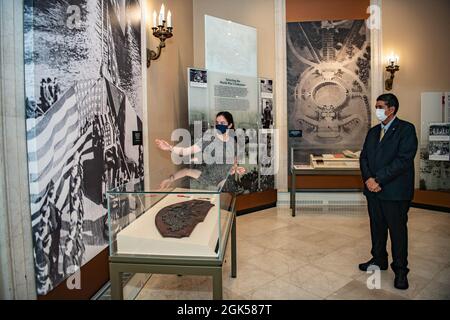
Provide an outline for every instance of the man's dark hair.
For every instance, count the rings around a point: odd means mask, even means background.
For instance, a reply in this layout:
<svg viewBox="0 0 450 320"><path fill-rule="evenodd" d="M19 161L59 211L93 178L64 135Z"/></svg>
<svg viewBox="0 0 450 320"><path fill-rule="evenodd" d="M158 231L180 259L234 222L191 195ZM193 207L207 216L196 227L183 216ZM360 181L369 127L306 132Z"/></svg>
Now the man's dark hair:
<svg viewBox="0 0 450 320"><path fill-rule="evenodd" d="M383 94L378 97L377 100L378 101L383 101L389 107L395 107L394 115L395 114L397 114L399 107L399 102L397 98L394 94L388 93L387 94Z"/></svg>

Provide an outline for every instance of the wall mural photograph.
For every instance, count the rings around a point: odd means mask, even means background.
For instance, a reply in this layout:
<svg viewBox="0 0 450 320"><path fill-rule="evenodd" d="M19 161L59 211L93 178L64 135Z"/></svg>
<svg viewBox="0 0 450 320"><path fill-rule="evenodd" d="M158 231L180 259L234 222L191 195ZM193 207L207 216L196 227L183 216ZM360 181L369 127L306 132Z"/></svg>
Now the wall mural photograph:
<svg viewBox="0 0 450 320"><path fill-rule="evenodd" d="M128 182L143 184L143 148L132 143L131 131L141 131L143 115L142 105L141 24L141 3L137 0L26 0L24 6L27 136L33 242L38 294L45 295L96 255L108 245L108 237L106 191Z"/></svg>
<svg viewBox="0 0 450 320"><path fill-rule="evenodd" d="M364 20L346 20L332 21L327 20L311 22L293 22L287 23L287 70L288 92L288 130L302 130L303 138L290 138L289 145L295 148L294 161L300 163L309 163L309 154L339 153L346 149L357 151L362 148L363 140L371 124L370 111L370 31L367 27Z"/></svg>

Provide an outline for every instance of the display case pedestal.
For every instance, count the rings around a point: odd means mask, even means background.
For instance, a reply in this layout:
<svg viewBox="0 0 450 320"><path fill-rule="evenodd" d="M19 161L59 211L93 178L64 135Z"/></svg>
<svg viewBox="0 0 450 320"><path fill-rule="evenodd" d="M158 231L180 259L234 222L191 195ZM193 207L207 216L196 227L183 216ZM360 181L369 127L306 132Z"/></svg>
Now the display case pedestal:
<svg viewBox="0 0 450 320"><path fill-rule="evenodd" d="M235 278L237 274L236 252L237 248L236 241L236 215L233 208L231 218L226 228L224 241L225 245L224 249L218 258L200 257L181 257L137 255L111 255L109 259L110 278L111 286L111 298L114 300L123 300L122 273L140 273L163 274L194 275L212 276L213 280L213 300L221 300L223 296L222 281L222 271L226 247L231 232L231 277Z"/></svg>
<svg viewBox="0 0 450 320"><path fill-rule="evenodd" d="M292 210L292 217L296 217L296 202L297 180L297 176L304 176L302 177L310 176L314 176L318 177L322 176L326 176L333 177L331 176L341 177L345 176L349 177L351 176L356 177L360 177L361 173L359 169L329 169L327 168L323 169L307 168L304 166L293 165L295 166L291 166L291 177L290 181L291 185L290 190L290 207ZM332 191L349 191L353 189L316 189L319 191L325 191L323 190ZM362 191L359 189L354 189L354 191Z"/></svg>

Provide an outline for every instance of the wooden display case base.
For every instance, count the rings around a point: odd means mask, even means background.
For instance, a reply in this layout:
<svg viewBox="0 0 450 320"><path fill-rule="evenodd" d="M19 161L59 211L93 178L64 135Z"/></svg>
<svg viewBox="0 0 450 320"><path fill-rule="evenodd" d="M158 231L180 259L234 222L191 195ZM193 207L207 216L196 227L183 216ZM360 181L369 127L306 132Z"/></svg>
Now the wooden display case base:
<svg viewBox="0 0 450 320"><path fill-rule="evenodd" d="M411 206L426 209L446 212L450 212L450 192L437 191L427 190L422 190L416 189L415 192L413 201Z"/></svg>
<svg viewBox="0 0 450 320"><path fill-rule="evenodd" d="M264 191L247 194L237 195L236 200L237 216L261 210L273 207L276 207L277 201L277 189L270 189Z"/></svg>

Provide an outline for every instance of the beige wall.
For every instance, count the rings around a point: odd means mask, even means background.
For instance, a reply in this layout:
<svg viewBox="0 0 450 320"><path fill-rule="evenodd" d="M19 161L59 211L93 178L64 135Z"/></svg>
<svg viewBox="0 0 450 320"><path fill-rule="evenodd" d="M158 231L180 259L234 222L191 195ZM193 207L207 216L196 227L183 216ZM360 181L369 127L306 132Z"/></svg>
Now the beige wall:
<svg viewBox="0 0 450 320"><path fill-rule="evenodd" d="M192 0L147 0L146 5L148 25L152 20L152 13L154 8L158 13L162 2L172 11L173 16L174 36L166 41L166 45L160 58L152 62L150 67L147 71L147 99L148 137L147 141L149 160L150 187L159 186L160 181L174 172L175 168L168 152L163 152L156 148L154 142L155 138L162 138L169 141L172 130L176 128L187 128L188 122L187 77L186 67L193 65L193 7ZM147 47L154 50L160 41L151 34L150 25L147 29Z"/></svg>
<svg viewBox="0 0 450 320"><path fill-rule="evenodd" d="M428 91L450 91L450 65L449 61L450 43L449 39L450 21L448 15L450 11L450 1L444 0L413 1L409 0L383 0L382 11L383 57L393 52L399 55L400 71L396 73L392 92L398 96L400 102L399 117L413 123L416 127L418 136L420 136L421 92ZM416 187L418 185L419 158L417 154L416 161Z"/></svg>
<svg viewBox="0 0 450 320"><path fill-rule="evenodd" d="M275 15L274 0L171 0L164 3L174 12L175 36L167 41L167 46L159 60L153 62L148 72L148 102L150 171L152 184L158 182L168 171L172 170L169 155L160 152L154 147L153 140L157 137L169 138L172 128L187 126L187 91L186 66L204 67L204 15L206 14L258 28L258 76L275 78ZM446 0L415 1L407 0L382 0L382 33L383 57L393 51L400 56L400 71L396 75L393 92L400 98L399 117L416 124L417 131L420 135L420 93L424 91L450 91L450 65L447 60L450 46L446 33L450 28L450 20L446 17L450 9L450 2ZM158 11L162 1L150 0L147 4L149 14L155 7ZM158 44L153 36L147 35L147 40L153 49Z"/></svg>
<svg viewBox="0 0 450 320"><path fill-rule="evenodd" d="M275 43L274 12L274 0L193 0L194 8L194 65L197 67L204 67L205 61L204 22L204 14L209 15L253 27L257 29L258 37L258 76L263 77L274 78L275 72L275 51L274 47Z"/></svg>

